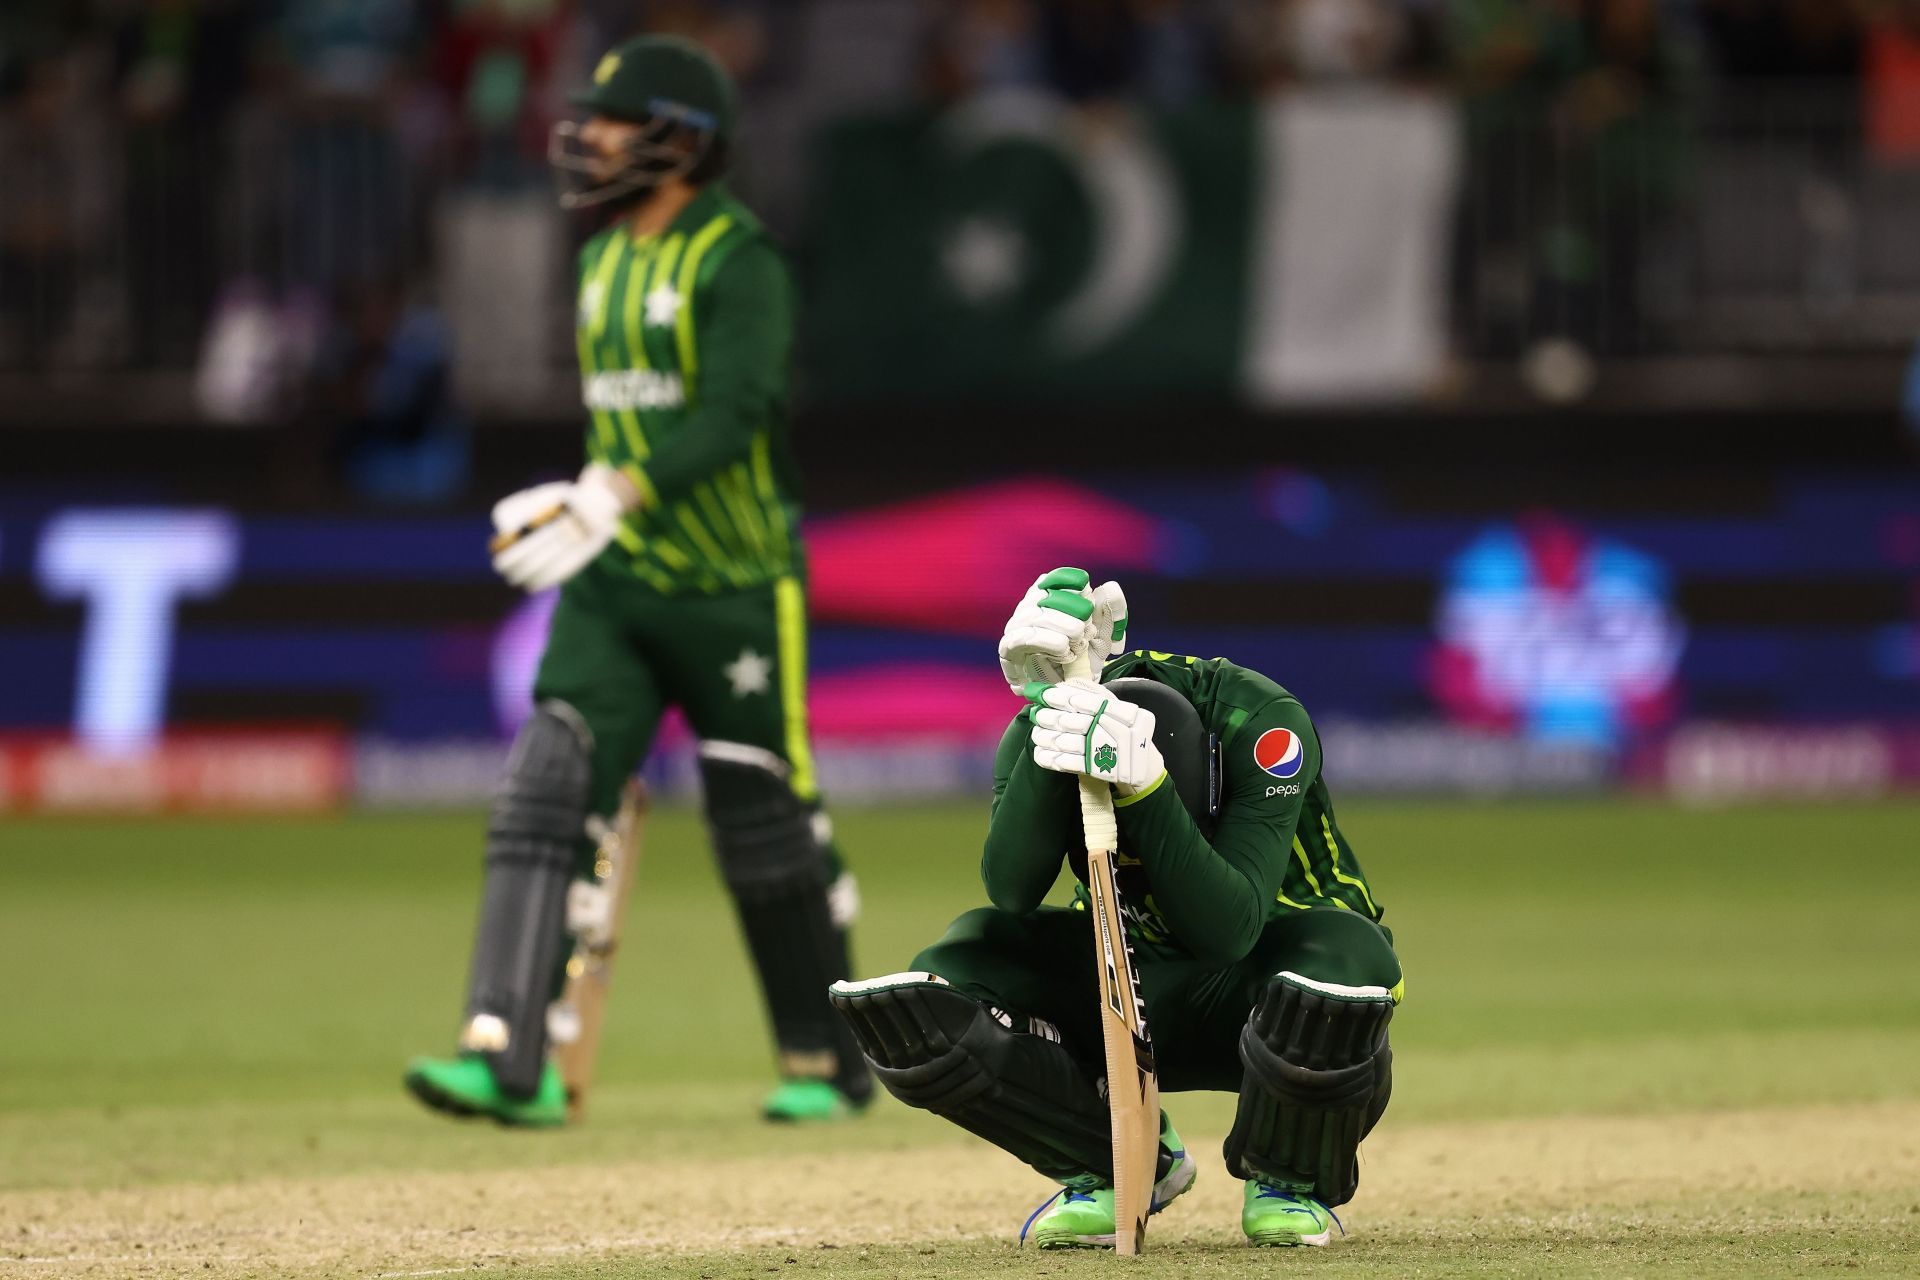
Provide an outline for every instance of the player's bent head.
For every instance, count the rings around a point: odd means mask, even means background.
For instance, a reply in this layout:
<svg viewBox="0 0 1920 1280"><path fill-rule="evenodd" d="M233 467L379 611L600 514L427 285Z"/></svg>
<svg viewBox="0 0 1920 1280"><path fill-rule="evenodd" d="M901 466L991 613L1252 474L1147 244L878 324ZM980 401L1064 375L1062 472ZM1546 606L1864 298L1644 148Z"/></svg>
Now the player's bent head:
<svg viewBox="0 0 1920 1280"><path fill-rule="evenodd" d="M1219 789L1217 746L1196 709L1183 695L1166 685L1144 677L1124 677L1103 685L1114 695L1151 711L1155 717L1154 744L1164 760L1169 780L1200 830L1210 838L1217 824Z"/></svg>

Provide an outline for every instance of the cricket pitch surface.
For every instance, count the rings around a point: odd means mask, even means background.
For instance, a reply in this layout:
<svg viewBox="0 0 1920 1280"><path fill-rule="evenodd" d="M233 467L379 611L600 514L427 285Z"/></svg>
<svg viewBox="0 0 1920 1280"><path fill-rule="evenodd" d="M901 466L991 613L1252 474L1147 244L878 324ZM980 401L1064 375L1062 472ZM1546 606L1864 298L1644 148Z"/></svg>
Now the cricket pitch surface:
<svg viewBox="0 0 1920 1280"><path fill-rule="evenodd" d="M774 1069L751 973L697 813L664 807L651 816L587 1122L561 1131L508 1131L425 1112L398 1084L411 1054L449 1051L464 987L480 870L481 813L348 815L313 819L6 819L0 848L0 1280L141 1277L657 1276L733 1280L803 1273L854 1277L1323 1275L1920 1275L1920 896L1920 802L1761 806L1712 812L1610 798L1507 803L1354 802L1341 810L1406 965L1407 997L1394 1016L1395 1098L1362 1154L1362 1187L1332 1248L1252 1251L1241 1242L1238 1187L1219 1164L1233 1097L1174 1093L1164 1103L1201 1166L1197 1187L1153 1220L1142 1259L1018 1249L1015 1236L1050 1184L949 1124L881 1097L864 1118L818 1128L768 1126L756 1112ZM982 895L978 873L983 803L838 812L835 821L867 902L855 941L860 975L896 971Z"/></svg>
<svg viewBox="0 0 1920 1280"><path fill-rule="evenodd" d="M1326 1275L1620 1274L1649 1268L1690 1275L1912 1274L1920 1266L1920 1103L1893 1102L1816 1108L1386 1126L1367 1146L1362 1193L1343 1213L1350 1235L1326 1250L1248 1251L1237 1229L1239 1188L1220 1165L1217 1129L1187 1131L1202 1168L1196 1188L1153 1221L1146 1257L1135 1262L1017 1248L1017 1227L1047 1185L986 1145L949 1139L886 1103L869 1121L879 1142L810 1156L785 1132L766 1154L535 1163L551 1137L487 1132L494 1143L527 1147L527 1165L466 1171L393 1170L90 1190L0 1192L0 1275L46 1277L438 1276L442 1275L738 1277L812 1273L863 1277L1066 1273L1119 1264L1140 1275L1305 1271ZM1208 1120L1225 1114L1207 1098Z"/></svg>

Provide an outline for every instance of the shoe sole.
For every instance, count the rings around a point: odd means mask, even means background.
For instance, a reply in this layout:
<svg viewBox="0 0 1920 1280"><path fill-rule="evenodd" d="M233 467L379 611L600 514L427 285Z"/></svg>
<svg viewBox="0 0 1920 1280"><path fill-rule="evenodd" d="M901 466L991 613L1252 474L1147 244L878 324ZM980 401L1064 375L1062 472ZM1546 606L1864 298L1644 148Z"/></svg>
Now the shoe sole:
<svg viewBox="0 0 1920 1280"><path fill-rule="evenodd" d="M1038 1248L1047 1249L1084 1248L1090 1249L1114 1247L1116 1238L1114 1234L1098 1235L1080 1235L1068 1233L1054 1234L1045 1234L1037 1232L1033 1235Z"/></svg>
<svg viewBox="0 0 1920 1280"><path fill-rule="evenodd" d="M425 1077L407 1076L403 1081L406 1088L420 1101L431 1109L462 1119L488 1117L504 1128L555 1128L565 1125L565 1116L553 1120L533 1119L507 1115L474 1106L458 1095L439 1088Z"/></svg>
<svg viewBox="0 0 1920 1280"><path fill-rule="evenodd" d="M430 1109L460 1118L472 1118L484 1114L482 1110L467 1103L457 1095L449 1093L437 1087L426 1077L409 1074L402 1080L405 1088L422 1103Z"/></svg>
<svg viewBox="0 0 1920 1280"><path fill-rule="evenodd" d="M842 1105L829 1112L805 1114L763 1109L761 1115L764 1120L771 1123L800 1125L844 1122L859 1118L866 1108L850 1105Z"/></svg>
<svg viewBox="0 0 1920 1280"><path fill-rule="evenodd" d="M1250 1247L1278 1247L1283 1248L1304 1246L1311 1247L1323 1247L1330 1244L1332 1235L1332 1227L1316 1235L1304 1236L1296 1232L1276 1232L1270 1235L1259 1236L1249 1235L1248 1242Z"/></svg>

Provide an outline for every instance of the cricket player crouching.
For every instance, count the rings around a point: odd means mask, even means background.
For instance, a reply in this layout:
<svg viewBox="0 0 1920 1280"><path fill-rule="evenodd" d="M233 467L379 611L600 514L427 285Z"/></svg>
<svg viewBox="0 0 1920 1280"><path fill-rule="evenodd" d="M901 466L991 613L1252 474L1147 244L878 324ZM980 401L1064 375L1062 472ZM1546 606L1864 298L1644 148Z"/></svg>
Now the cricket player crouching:
<svg viewBox="0 0 1920 1280"><path fill-rule="evenodd" d="M1111 656L1126 632L1126 601L1114 582L1091 590L1086 572L1062 568L1040 578L1010 619L999 646L1004 677L1028 702L1001 739L982 873L992 906L966 912L902 974L834 985L831 999L857 1034L875 1075L901 1101L938 1113L1027 1163L1063 1187L1030 1225L1040 1247L1109 1246L1115 1238L1111 1143L1078 792L1080 774L1111 784L1119 827L1117 872L1163 1089L1235 1091L1239 1110L1224 1149L1228 1169L1245 1183L1241 1226L1253 1245L1326 1245L1339 1224L1331 1211L1356 1193L1358 1145L1386 1110L1392 1082L1387 1026L1402 993L1402 971L1367 878L1336 822L1314 726L1298 699L1264 675L1226 661L1143 651ZM1196 1167L1163 1111L1153 1212L1191 1187ZM1065 859L1077 875L1072 908L1041 906ZM1102 684L1059 677L1083 645Z"/></svg>
<svg viewBox="0 0 1920 1280"><path fill-rule="evenodd" d="M830 1120L858 1113L873 1091L859 1048L826 999L826 986L849 973L847 932L857 899L820 806L806 726L805 566L786 413L793 302L788 268L756 218L721 185L733 132L734 92L722 69L695 44L667 37L639 37L609 51L576 101L587 118L555 127L551 161L570 184L561 204L606 215L580 256L576 338L588 425L580 477L513 493L495 507L494 568L528 592L561 588L534 688L535 712L516 739L488 827L484 889L458 1055L415 1060L404 1083L432 1108L530 1126L564 1122L567 1093L550 1055L549 1003L559 994L569 954L569 900L595 872L589 827L612 820L624 785L649 751L665 708L679 705L700 740L700 773L714 853L737 908L773 1026L781 1080L762 1105L769 1120Z"/></svg>

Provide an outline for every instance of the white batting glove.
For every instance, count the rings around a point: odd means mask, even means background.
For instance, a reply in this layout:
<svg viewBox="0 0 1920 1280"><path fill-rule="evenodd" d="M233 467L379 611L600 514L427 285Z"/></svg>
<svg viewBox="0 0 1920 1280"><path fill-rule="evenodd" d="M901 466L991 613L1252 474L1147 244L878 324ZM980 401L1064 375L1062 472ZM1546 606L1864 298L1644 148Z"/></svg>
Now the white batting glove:
<svg viewBox="0 0 1920 1280"><path fill-rule="evenodd" d="M998 649L1003 675L1012 691L1020 694L1029 683L1057 683L1064 679L1067 666L1082 652L1088 652L1096 674L1123 640L1127 624L1127 604L1118 583L1110 582L1089 590L1089 574L1078 568L1059 568L1037 578L1005 625Z"/></svg>
<svg viewBox="0 0 1920 1280"><path fill-rule="evenodd" d="M1111 784L1124 797L1151 785L1165 773L1164 760L1152 741L1156 717L1147 709L1119 698L1095 683L1079 680L1029 689L1028 696L1037 706L1030 735L1036 765L1054 771L1089 776Z"/></svg>
<svg viewBox="0 0 1920 1280"><path fill-rule="evenodd" d="M1125 650L1125 640L1129 619L1127 602L1120 585L1111 579L1092 590L1093 612L1088 621L1088 638L1092 668L1096 678L1110 657Z"/></svg>
<svg viewBox="0 0 1920 1280"><path fill-rule="evenodd" d="M496 534L490 544L495 568L508 583L534 593L561 584L585 567L611 542L635 495L631 485L612 468L591 462L574 482L552 482L517 492L497 502L492 512Z"/></svg>

